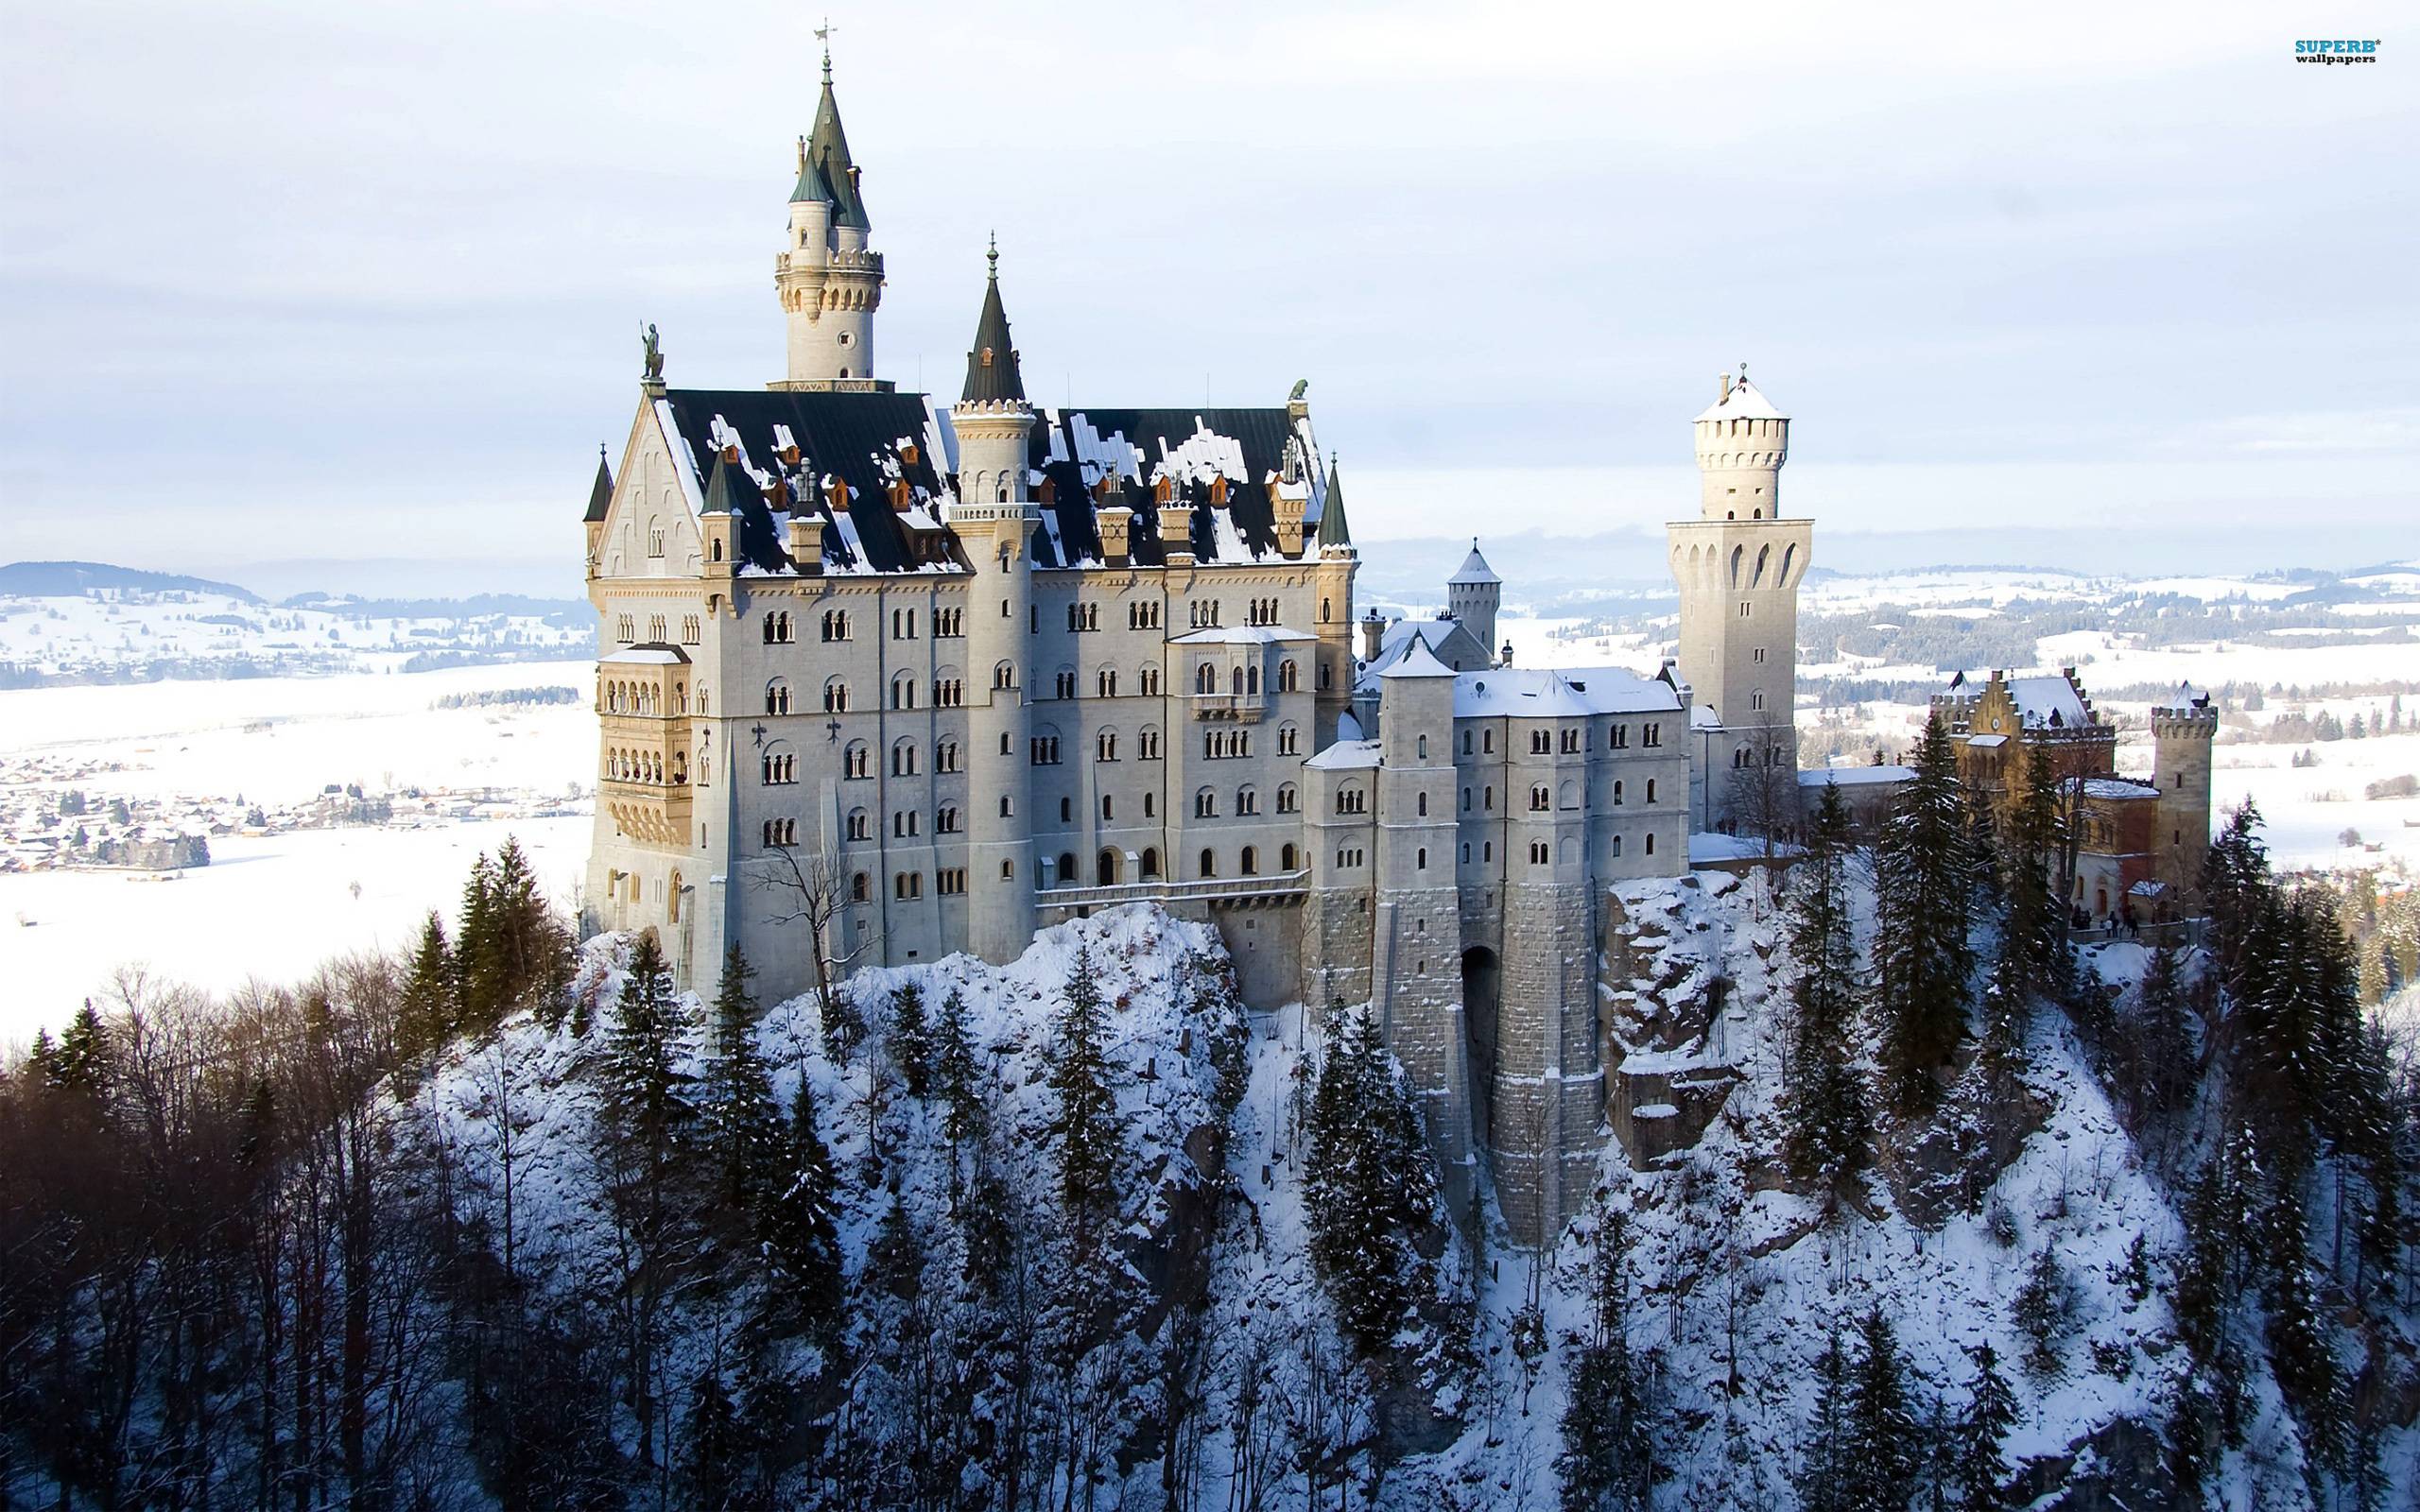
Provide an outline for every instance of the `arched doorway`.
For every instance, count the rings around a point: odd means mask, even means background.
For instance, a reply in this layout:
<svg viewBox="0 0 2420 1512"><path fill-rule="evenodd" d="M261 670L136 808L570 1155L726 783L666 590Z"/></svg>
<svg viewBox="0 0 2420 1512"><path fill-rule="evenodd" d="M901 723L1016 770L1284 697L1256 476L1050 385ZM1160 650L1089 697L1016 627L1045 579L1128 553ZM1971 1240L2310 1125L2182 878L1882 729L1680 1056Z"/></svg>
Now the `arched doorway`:
<svg viewBox="0 0 2420 1512"><path fill-rule="evenodd" d="M1115 885L1120 880L1120 855L1115 849L1104 849L1098 855L1097 865L1097 885L1102 886Z"/></svg>
<svg viewBox="0 0 2420 1512"><path fill-rule="evenodd" d="M1500 960L1491 949L1475 947L1464 952L1461 964L1469 1069L1474 1093L1472 1108L1476 1137L1484 1142L1492 1136L1493 1095L1497 1066L1500 991Z"/></svg>

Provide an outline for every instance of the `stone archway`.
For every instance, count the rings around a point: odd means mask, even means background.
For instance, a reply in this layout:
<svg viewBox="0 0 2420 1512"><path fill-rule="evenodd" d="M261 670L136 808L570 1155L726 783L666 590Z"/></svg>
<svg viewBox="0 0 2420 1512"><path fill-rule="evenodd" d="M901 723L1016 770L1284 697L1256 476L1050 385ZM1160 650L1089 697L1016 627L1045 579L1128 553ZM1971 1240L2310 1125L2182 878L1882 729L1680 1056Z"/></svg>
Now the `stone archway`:
<svg viewBox="0 0 2420 1512"><path fill-rule="evenodd" d="M1493 951L1481 945L1465 951L1461 958L1462 989L1475 1139L1485 1144L1492 1136L1493 1097L1497 1068L1501 976L1500 960Z"/></svg>
<svg viewBox="0 0 2420 1512"><path fill-rule="evenodd" d="M1097 885L1105 887L1117 885L1120 881L1121 858L1118 851L1114 849L1105 849L1100 851L1097 861Z"/></svg>

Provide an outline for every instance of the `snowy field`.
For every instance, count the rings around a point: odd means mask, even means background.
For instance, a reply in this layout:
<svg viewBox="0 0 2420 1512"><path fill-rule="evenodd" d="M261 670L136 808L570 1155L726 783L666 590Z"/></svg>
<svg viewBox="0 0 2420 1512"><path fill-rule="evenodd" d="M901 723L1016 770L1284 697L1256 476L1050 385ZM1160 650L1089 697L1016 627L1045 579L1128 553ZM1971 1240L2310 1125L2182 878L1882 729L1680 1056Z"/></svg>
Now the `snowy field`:
<svg viewBox="0 0 2420 1512"><path fill-rule="evenodd" d="M250 977L281 984L303 977L320 961L342 953L409 945L432 906L452 917L474 857L516 838L551 896L571 900L587 852L591 820L578 816L405 828L361 827L220 839L208 868L158 875L128 871L63 870L0 875L0 1045L16 1045L43 1026L57 1027L88 994L106 1001L115 972L130 967L211 990L233 989Z"/></svg>
<svg viewBox="0 0 2420 1512"><path fill-rule="evenodd" d="M128 965L216 990L252 977L289 981L332 954L402 944L432 906L451 913L474 855L518 837L552 896L573 902L591 827L585 787L595 764L596 721L584 696L590 674L582 663L551 662L441 671L69 687L0 692L0 767L9 792L76 787L99 803L113 796L273 803L302 799L332 784L358 783L372 795L401 789L490 789L507 803L550 816L317 830L212 839L213 865L163 879L144 873L67 869L0 875L0 1045L58 1023ZM542 707L431 708L447 696L563 685L584 690L579 703Z"/></svg>

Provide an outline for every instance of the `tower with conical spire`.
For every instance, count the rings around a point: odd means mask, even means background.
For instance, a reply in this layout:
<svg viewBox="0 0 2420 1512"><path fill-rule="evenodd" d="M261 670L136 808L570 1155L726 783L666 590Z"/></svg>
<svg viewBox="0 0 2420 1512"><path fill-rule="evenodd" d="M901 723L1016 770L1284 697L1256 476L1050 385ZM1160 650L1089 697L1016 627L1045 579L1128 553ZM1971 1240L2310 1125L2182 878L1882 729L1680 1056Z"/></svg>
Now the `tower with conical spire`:
<svg viewBox="0 0 2420 1512"><path fill-rule="evenodd" d="M958 445L956 499L944 511L974 576L965 593L969 685L966 697L970 744L977 755L969 774L968 947L993 963L1015 960L1030 943L1036 922L1034 846L1025 765L1033 728L1026 679L1033 624L1031 544L1040 517L1029 498L1028 439L1036 418L1027 400L999 289L996 241L987 250L987 284L960 399L949 412Z"/></svg>
<svg viewBox="0 0 2420 1512"><path fill-rule="evenodd" d="M1501 578L1490 568L1474 537L1473 545L1463 563L1447 582L1448 610L1463 625L1493 662L1499 656L1495 636L1501 592Z"/></svg>
<svg viewBox="0 0 2420 1512"><path fill-rule="evenodd" d="M1355 629L1354 585L1358 552L1352 541L1337 462L1331 453L1315 539L1316 558L1311 577L1318 596L1315 739L1321 748L1337 739L1340 717L1351 708L1356 679L1352 640Z"/></svg>
<svg viewBox="0 0 2420 1512"><path fill-rule="evenodd" d="M798 144L798 176L790 203L786 244L776 259L776 286L787 327L786 379L772 387L798 389L874 389L873 321L884 282L882 256L869 248L870 224L861 192L860 170L852 160L834 94L829 47L823 55L821 92L811 133Z"/></svg>
<svg viewBox="0 0 2420 1512"><path fill-rule="evenodd" d="M1788 456L1789 420L1747 380L1744 365L1738 378L1721 375L1717 402L1696 417L1693 426L1702 482L1700 517L1668 524L1668 556L1680 593L1679 672L1693 689L1692 820L1700 830L1786 830L1795 816L1797 756L1794 712L1797 595L1811 558L1811 522L1781 516L1778 475Z"/></svg>

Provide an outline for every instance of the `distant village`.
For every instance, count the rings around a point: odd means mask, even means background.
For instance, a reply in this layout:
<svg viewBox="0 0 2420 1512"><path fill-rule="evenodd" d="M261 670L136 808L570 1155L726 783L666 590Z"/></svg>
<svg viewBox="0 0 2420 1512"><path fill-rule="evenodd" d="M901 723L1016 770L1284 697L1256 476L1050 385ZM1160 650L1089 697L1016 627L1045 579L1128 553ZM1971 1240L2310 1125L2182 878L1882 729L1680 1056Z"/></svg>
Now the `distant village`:
<svg viewBox="0 0 2420 1512"><path fill-rule="evenodd" d="M0 873L60 869L112 869L164 872L208 866L214 841L231 836L260 837L300 831L371 826L420 828L444 824L545 817L585 812L584 795L577 786L563 793L543 795L495 786L406 787L390 792L371 792L358 783L331 783L308 799L278 803L250 802L241 793L231 798L90 794L78 783L129 768L124 765L37 755L0 764Z"/></svg>

